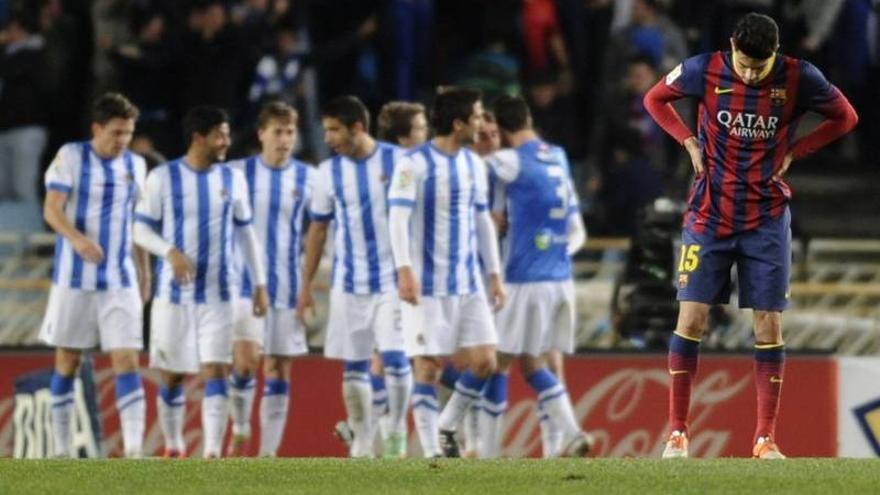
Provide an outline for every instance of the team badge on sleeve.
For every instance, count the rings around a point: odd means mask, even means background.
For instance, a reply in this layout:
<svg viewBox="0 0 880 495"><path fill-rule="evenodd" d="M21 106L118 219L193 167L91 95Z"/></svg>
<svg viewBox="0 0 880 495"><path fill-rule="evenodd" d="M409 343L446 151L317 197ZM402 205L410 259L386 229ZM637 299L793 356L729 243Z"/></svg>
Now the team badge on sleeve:
<svg viewBox="0 0 880 495"><path fill-rule="evenodd" d="M412 172L408 170L401 170L397 187L399 189L404 189L408 187L412 182Z"/></svg>
<svg viewBox="0 0 880 495"><path fill-rule="evenodd" d="M678 64L673 70L668 73L665 79L666 85L671 85L674 81L678 79L682 73L682 65Z"/></svg>

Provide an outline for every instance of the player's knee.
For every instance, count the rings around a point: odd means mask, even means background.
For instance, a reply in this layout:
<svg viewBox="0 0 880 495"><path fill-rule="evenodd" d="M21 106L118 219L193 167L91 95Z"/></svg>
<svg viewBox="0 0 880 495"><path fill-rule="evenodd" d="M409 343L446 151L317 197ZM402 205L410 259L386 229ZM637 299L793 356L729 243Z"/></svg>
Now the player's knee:
<svg viewBox="0 0 880 495"><path fill-rule="evenodd" d="M62 376L70 376L76 373L81 361L81 353L74 351L60 349L56 352L55 365L56 371Z"/></svg>
<svg viewBox="0 0 880 495"><path fill-rule="evenodd" d="M118 374L134 372L138 369L138 355L136 350L119 350L111 352L111 362L115 373Z"/></svg>
<svg viewBox="0 0 880 495"><path fill-rule="evenodd" d="M523 355L520 359L520 366L523 376L527 377L531 375L536 371L546 366L542 359L527 355Z"/></svg>
<svg viewBox="0 0 880 495"><path fill-rule="evenodd" d="M762 344L783 344L782 333L782 328L781 313L773 311L754 311L754 327L756 342Z"/></svg>
<svg viewBox="0 0 880 495"><path fill-rule="evenodd" d="M479 377L484 378L495 372L498 366L497 360L495 354L494 349L488 349L484 350L481 350L474 359L471 366L472 372Z"/></svg>
<svg viewBox="0 0 880 495"><path fill-rule="evenodd" d="M440 363L434 358L420 356L416 356L413 361L414 380L418 382L427 383L435 383L439 380L440 372Z"/></svg>
<svg viewBox="0 0 880 495"><path fill-rule="evenodd" d="M497 355L497 371L501 373L508 373L513 361L515 357L514 355L499 352Z"/></svg>
<svg viewBox="0 0 880 495"><path fill-rule="evenodd" d="M676 332L690 338L697 339L701 338L708 326L709 310L708 305L694 305L682 303L676 328Z"/></svg>

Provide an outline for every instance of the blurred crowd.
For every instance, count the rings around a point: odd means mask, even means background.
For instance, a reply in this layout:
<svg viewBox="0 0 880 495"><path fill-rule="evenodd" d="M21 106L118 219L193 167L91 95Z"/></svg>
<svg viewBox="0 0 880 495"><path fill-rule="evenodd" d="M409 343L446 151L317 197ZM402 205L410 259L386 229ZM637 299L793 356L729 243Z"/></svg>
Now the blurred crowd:
<svg viewBox="0 0 880 495"><path fill-rule="evenodd" d="M179 117L193 105L212 104L227 108L235 118L235 157L251 152L255 144L253 129L257 109L267 100L282 99L297 107L301 116L301 158L314 161L327 156L319 123L320 103L340 94L356 94L374 111L389 100L428 101L438 83L470 85L482 89L487 101L502 93L523 93L532 105L536 126L546 139L564 145L571 158L593 234L624 235L632 232L637 209L663 194L682 197L690 174L677 146L652 121L641 104L643 94L662 76L688 55L728 47L733 24L745 12L756 11L773 16L780 24L783 53L806 58L818 66L851 99L862 120L848 154L853 163L864 165L880 157L880 133L876 119L880 103L880 0L165 0L0 0L0 201L38 202L42 172L60 143L88 138L88 107L94 96L109 90L124 92L142 111L133 148L156 163L183 153Z"/></svg>

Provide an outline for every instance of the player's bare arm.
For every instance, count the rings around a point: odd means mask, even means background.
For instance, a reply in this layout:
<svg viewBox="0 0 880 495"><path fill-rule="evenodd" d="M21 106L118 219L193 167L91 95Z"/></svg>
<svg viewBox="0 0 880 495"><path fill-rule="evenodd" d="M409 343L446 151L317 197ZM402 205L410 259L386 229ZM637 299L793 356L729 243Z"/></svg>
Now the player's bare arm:
<svg viewBox="0 0 880 495"><path fill-rule="evenodd" d="M302 269L302 287L300 288L296 310L298 319L305 324L307 311L314 313L314 300L311 289L311 284L317 271L326 241L329 223L327 222L314 221L310 224L305 243L305 252Z"/></svg>
<svg viewBox="0 0 880 495"><path fill-rule="evenodd" d="M91 263L100 263L104 257L104 252L100 245L75 228L64 213L64 207L67 200L67 193L49 190L44 201L44 219L55 232L63 236L69 240L74 250L85 260Z"/></svg>

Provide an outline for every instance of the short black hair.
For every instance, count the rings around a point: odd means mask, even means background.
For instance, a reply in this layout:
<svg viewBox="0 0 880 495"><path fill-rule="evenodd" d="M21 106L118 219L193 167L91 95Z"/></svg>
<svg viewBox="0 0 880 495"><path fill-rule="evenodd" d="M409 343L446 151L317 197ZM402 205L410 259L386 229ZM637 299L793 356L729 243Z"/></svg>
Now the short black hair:
<svg viewBox="0 0 880 495"><path fill-rule="evenodd" d="M114 93L106 93L95 100L92 109L92 122L103 125L115 118L128 119L137 119L139 115L139 110L130 100L120 93Z"/></svg>
<svg viewBox="0 0 880 495"><path fill-rule="evenodd" d="M225 123L229 124L229 117L226 111L221 108L213 106L198 106L189 110L186 114L183 120L182 125L185 140L187 145L191 144L193 134L198 134L202 136L206 136L216 127Z"/></svg>
<svg viewBox="0 0 880 495"><path fill-rule="evenodd" d="M775 21L769 16L752 12L739 19L736 25L732 36L736 49L740 51L749 57L757 59L766 59L772 56L778 48L779 42L779 28Z"/></svg>
<svg viewBox="0 0 880 495"><path fill-rule="evenodd" d="M465 87L447 87L438 91L433 103L431 114L431 120L432 126L438 135L446 135L452 133L454 120L460 120L466 123L473 112L474 104L480 101L483 94L477 89Z"/></svg>
<svg viewBox="0 0 880 495"><path fill-rule="evenodd" d="M506 95L502 95L495 100L493 108L498 126L501 130L508 132L515 132L524 129L528 127L531 116L527 102L522 96Z"/></svg>
<svg viewBox="0 0 880 495"><path fill-rule="evenodd" d="M369 112L361 100L355 96L349 95L334 98L324 106L321 113L322 117L333 118L338 120L349 128L358 122L362 123L365 132L369 132L369 127L370 119Z"/></svg>

